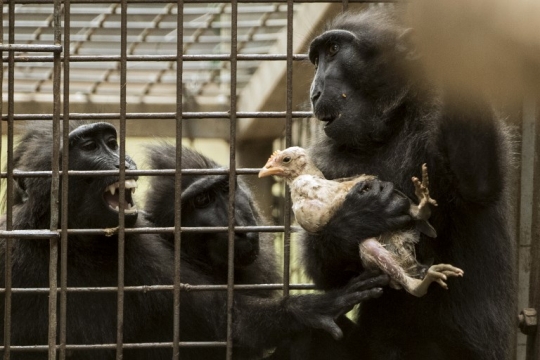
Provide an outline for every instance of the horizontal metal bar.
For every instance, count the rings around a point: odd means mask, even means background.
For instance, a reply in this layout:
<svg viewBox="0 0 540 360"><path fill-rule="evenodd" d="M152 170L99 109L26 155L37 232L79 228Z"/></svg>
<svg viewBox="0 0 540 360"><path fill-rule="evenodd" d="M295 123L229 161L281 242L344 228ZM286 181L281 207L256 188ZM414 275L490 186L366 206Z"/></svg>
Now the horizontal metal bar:
<svg viewBox="0 0 540 360"><path fill-rule="evenodd" d="M94 4L98 3L113 4L120 4L122 0L71 0L70 4ZM54 0L11 0L15 4L52 4ZM161 4L170 3L170 0L128 0L127 4L141 4L148 3ZM342 0L293 0L294 3L342 3ZM349 0L349 3L393 3L397 0ZM185 0L184 3L216 3L216 0ZM238 0L237 3L268 3L268 0ZM287 3L287 0L276 0L271 3ZM61 1L62 4L65 1Z"/></svg>
<svg viewBox="0 0 540 360"><path fill-rule="evenodd" d="M125 349L161 348L169 348L173 346L173 342L162 342L158 343L125 343L121 346ZM97 350L116 349L117 344L103 344L81 345L73 345L65 344L65 350ZM179 342L179 347L219 347L226 346L226 342L214 341L208 341L206 342ZM32 345L30 346L10 346L10 351L31 352L46 351L49 349L48 345ZM4 346L0 346L0 351L4 351ZM59 349L61 345L57 345L56 348Z"/></svg>
<svg viewBox="0 0 540 360"><path fill-rule="evenodd" d="M118 120L120 117L120 113L69 113L69 120ZM162 120L176 120L176 112L158 112L156 113L126 113L126 119L131 120L159 119ZM207 118L218 119L229 119L232 115L228 112L182 112L182 119L203 119ZM236 118L286 118L286 111L268 111L266 112L236 112ZM15 114L13 117L14 120L52 120L53 114ZM311 111L292 111L292 118L304 118L313 116ZM2 120L7 121L8 115L2 115ZM63 113L59 115L63 118Z"/></svg>
<svg viewBox="0 0 540 360"><path fill-rule="evenodd" d="M69 59L70 63L77 62L115 62L120 61L120 55L70 55ZM176 61L177 55L128 55L125 59L129 62L157 62L161 61L168 62ZM287 59L286 54L239 54L237 60L240 61L283 61ZM230 61L231 57L230 54L201 54L197 55L183 55L183 61ZM30 56L20 55L14 56L15 62L53 62L54 57L49 55L34 55ZM307 54L294 54L291 58L295 61L304 61L308 59ZM3 56L4 61L8 60L8 56Z"/></svg>
<svg viewBox="0 0 540 360"><path fill-rule="evenodd" d="M58 238L62 230L58 228L57 232L46 230L22 230L0 231L0 238L34 239L38 240L43 239ZM175 227L140 227L138 228L125 228L125 234L153 234L174 233ZM105 229L67 229L67 235L100 235L111 236L117 234L118 228L107 228ZM259 232L270 233L285 232L284 226L235 226L234 231L239 233L248 232ZM221 233L226 232L230 229L227 227L181 227L179 231L187 233ZM293 227L290 229L294 232L300 231L300 227Z"/></svg>
<svg viewBox="0 0 540 360"><path fill-rule="evenodd" d="M173 291L175 285L150 285L146 286L124 286L124 291L130 292ZM67 287L65 292L72 293L103 293L116 292L118 291L118 287ZM180 289L184 291L227 291L227 285L194 285L182 283L180 285ZM234 285L234 290L282 290L285 284L242 284L240 285ZM48 288L12 288L12 293L27 294L44 294L49 293L50 289ZM314 290L316 285L303 283L301 284L290 284L290 289L301 290ZM5 288L0 288L0 295L5 292ZM62 292L60 289L58 292Z"/></svg>
<svg viewBox="0 0 540 360"><path fill-rule="evenodd" d="M151 169L147 170L126 170L124 174L131 176L171 176L175 175L176 171L175 169ZM119 170L68 170L68 176L90 176L94 177L117 176L119 175ZM181 172L184 175L229 175L229 168L216 169L182 169ZM12 174L14 178L29 178L52 177L52 171L16 171ZM262 169L258 168L242 168L235 171L236 174L243 175L252 175L257 174ZM0 178L7 178L7 172L0 172ZM62 175L63 171L59 171L59 175Z"/></svg>
<svg viewBox="0 0 540 360"><path fill-rule="evenodd" d="M0 51L5 51L26 52L62 52L62 45L55 45L33 44L2 44L0 47ZM50 59L53 59L52 55Z"/></svg>
<svg viewBox="0 0 540 360"><path fill-rule="evenodd" d="M0 231L0 238L7 238L28 239L44 239L59 238L59 233L54 231L46 230L13 230L9 231Z"/></svg>
<svg viewBox="0 0 540 360"><path fill-rule="evenodd" d="M172 233L174 232L174 227L140 227L136 228L126 228L125 231L128 234L149 234ZM284 226L235 226L234 228L235 232L267 232L271 233L276 232L284 232ZM218 233L227 232L229 228L227 227L181 227L179 231L187 233ZM95 235L103 234L110 235L114 229L68 229L67 231L68 235L88 235L97 234ZM293 227L290 229L294 232L300 231L301 227Z"/></svg>

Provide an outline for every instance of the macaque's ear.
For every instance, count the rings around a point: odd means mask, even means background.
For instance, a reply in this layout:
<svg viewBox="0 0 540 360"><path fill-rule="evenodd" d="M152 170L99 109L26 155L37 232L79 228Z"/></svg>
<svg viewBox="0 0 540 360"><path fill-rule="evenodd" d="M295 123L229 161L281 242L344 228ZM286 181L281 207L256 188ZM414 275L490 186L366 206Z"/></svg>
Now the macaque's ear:
<svg viewBox="0 0 540 360"><path fill-rule="evenodd" d="M418 60L421 56L416 44L416 34L414 28L406 28L402 33L398 35L396 43L396 50L401 53L403 53L404 58L411 61Z"/></svg>

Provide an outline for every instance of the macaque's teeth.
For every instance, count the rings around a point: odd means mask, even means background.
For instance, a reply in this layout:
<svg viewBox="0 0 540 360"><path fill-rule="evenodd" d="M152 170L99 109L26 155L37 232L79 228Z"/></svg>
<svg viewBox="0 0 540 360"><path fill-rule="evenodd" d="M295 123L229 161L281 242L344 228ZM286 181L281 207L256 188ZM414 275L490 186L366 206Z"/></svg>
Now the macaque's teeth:
<svg viewBox="0 0 540 360"><path fill-rule="evenodd" d="M130 214L137 213L137 208L134 204L133 206L129 203L127 203L125 211L126 214Z"/></svg>
<svg viewBox="0 0 540 360"><path fill-rule="evenodd" d="M117 186L118 188L118 183L114 183L116 184L112 184L108 186L108 191L114 196L116 192Z"/></svg>
<svg viewBox="0 0 540 360"><path fill-rule="evenodd" d="M128 189L133 189L137 188L137 181L133 179L130 179L125 181L125 188Z"/></svg>
<svg viewBox="0 0 540 360"><path fill-rule="evenodd" d="M114 210L119 211L119 206L116 206L114 209Z"/></svg>

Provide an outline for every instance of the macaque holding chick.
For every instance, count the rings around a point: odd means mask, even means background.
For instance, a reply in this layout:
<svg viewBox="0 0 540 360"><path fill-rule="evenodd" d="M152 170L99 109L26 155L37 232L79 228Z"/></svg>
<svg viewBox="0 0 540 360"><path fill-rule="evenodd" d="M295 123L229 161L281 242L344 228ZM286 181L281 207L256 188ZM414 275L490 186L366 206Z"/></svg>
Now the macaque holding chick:
<svg viewBox="0 0 540 360"><path fill-rule="evenodd" d="M432 237L436 237L436 232L427 220L431 214L430 205L437 205L436 201L429 196L427 167L424 163L422 167L422 181L415 177L412 178L419 204L415 205L412 201L409 213L416 222L416 229L389 232L381 234L378 238L359 239L360 258L364 267L370 269L379 269L388 274L391 280L390 285L395 289L403 288L412 295L420 297L426 294L430 284L434 281L447 290L447 276L462 277L464 271L449 264L439 264L431 266L425 273L425 267L418 263L415 256L415 245L419 240L419 230ZM305 149L298 147L291 147L284 150L274 152L264 167L259 173L259 178L272 175L282 177L286 180L291 190L292 208L298 223L308 232L315 233L319 231L326 225L354 185L363 181L368 184L377 176L367 175L332 180L328 180L310 159ZM394 190L396 196L406 196L400 192Z"/></svg>

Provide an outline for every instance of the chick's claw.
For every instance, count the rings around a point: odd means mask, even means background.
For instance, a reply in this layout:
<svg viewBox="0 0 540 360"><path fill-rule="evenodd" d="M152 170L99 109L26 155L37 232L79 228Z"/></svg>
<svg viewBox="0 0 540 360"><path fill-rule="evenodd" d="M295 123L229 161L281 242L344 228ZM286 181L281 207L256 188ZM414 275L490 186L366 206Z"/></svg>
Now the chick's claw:
<svg viewBox="0 0 540 360"><path fill-rule="evenodd" d="M415 189L415 194L418 198L419 204L411 206L411 216L415 219L420 220L426 220L430 217L431 213L429 205L438 206L436 200L431 198L429 192L429 179L427 169L427 165L423 163L422 168L422 182L416 177L412 177L412 181L414 185Z"/></svg>

